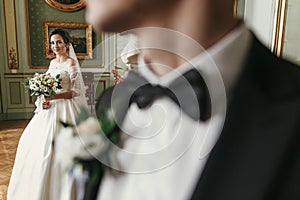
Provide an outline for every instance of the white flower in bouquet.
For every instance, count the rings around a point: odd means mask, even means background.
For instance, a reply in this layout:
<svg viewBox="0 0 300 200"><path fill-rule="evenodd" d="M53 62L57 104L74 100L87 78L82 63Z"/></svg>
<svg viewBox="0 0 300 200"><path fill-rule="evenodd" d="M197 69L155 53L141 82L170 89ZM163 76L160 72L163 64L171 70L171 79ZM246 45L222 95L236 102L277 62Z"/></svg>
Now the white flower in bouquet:
<svg viewBox="0 0 300 200"><path fill-rule="evenodd" d="M60 76L59 74L54 77L53 77L48 73L35 73L33 77L27 79L27 80L25 83L25 87L29 89L31 93L31 96L35 95L36 96L44 95L45 96L50 96L50 97L55 95L55 91L62 88L61 85L61 79L59 78Z"/></svg>

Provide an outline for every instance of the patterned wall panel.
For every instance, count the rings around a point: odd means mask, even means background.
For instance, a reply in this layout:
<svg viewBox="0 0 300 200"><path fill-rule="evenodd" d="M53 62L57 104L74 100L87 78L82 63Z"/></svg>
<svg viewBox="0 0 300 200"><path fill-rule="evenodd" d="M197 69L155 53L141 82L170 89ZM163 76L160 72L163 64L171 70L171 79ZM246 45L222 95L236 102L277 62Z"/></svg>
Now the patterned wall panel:
<svg viewBox="0 0 300 200"><path fill-rule="evenodd" d="M22 104L21 91L21 83L19 82L12 81L8 83L10 84L9 85L10 103L12 105L18 105Z"/></svg>
<svg viewBox="0 0 300 200"><path fill-rule="evenodd" d="M112 85L112 81L110 73L97 73L99 74L95 74L94 83L94 103L96 104L98 98L105 89L111 85Z"/></svg>
<svg viewBox="0 0 300 200"><path fill-rule="evenodd" d="M34 103L35 99L30 97L30 94L26 88L25 90L25 86L24 84L27 78L33 76L33 74L31 73L18 73L14 74L6 73L4 79L5 77L5 82L7 94L7 101L8 105L7 106L8 110L14 109L12 110L15 112L20 112L24 110L29 109L30 113L34 107L35 109L35 107Z"/></svg>
<svg viewBox="0 0 300 200"><path fill-rule="evenodd" d="M32 68L45 68L49 65L49 60L44 57L44 52L43 40L44 42L43 33L43 21L69 22L85 22L85 13L84 9L74 12L66 12L55 9L50 6L43 0L28 0L26 5L27 9L27 13L28 21L27 19L28 27L28 33L29 31L28 39L29 49L28 47L29 55L29 63ZM93 46L96 46L97 42L101 42L102 38L101 37L97 37L95 33L93 33Z"/></svg>

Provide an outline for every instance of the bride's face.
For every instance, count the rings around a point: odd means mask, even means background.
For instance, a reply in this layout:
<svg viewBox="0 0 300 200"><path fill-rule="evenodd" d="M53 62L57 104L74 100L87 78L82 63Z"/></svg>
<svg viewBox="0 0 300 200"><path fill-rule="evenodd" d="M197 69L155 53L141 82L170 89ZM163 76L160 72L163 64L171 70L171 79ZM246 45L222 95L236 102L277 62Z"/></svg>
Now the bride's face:
<svg viewBox="0 0 300 200"><path fill-rule="evenodd" d="M63 39L59 34L54 34L56 35L52 35L50 39L51 50L57 55L63 55L67 54L67 51L66 44Z"/></svg>

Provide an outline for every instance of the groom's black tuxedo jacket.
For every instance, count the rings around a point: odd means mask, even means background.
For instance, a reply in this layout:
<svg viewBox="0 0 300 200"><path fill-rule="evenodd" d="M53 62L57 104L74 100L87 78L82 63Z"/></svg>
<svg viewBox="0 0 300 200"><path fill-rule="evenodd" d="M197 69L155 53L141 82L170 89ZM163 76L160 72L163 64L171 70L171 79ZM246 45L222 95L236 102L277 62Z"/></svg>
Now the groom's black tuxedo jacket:
<svg viewBox="0 0 300 200"><path fill-rule="evenodd" d="M267 199L274 200L278 199L283 200L300 200L300 67L296 66L276 57L267 49L254 37L243 71L230 97L224 128L218 141L211 153L203 172L195 189L192 199L209 200L258 200Z"/></svg>

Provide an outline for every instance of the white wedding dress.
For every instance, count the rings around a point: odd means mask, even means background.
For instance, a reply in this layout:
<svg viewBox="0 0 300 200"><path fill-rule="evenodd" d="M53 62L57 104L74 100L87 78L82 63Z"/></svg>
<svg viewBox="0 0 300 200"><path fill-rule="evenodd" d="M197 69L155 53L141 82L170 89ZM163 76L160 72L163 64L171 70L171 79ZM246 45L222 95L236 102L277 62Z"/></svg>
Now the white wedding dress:
<svg viewBox="0 0 300 200"><path fill-rule="evenodd" d="M75 119L79 112L82 106L87 106L84 94L85 93L79 66L70 66L70 62L58 63L52 59L48 71L53 76L59 74L62 79L62 88L59 92L64 92L72 90L81 95L69 99L53 100L49 109L42 109L40 97L36 103L37 107L36 112L21 136L17 150L15 161L9 185L7 197L8 200L42 200L53 199L57 200L62 199L66 200L70 199L74 199L73 193L73 180L70 174L61 172L58 166L54 165L53 159L54 145L55 138L62 126L59 121L75 124Z"/></svg>

